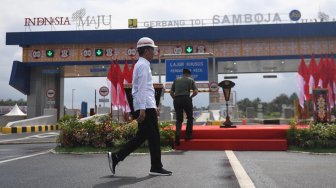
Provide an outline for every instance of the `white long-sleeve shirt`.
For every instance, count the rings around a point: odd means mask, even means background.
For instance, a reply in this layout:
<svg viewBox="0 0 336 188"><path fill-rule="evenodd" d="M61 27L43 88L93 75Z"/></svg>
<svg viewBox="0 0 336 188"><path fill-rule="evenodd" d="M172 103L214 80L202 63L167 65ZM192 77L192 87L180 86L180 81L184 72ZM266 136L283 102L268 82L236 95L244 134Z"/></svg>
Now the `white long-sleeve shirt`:
<svg viewBox="0 0 336 188"><path fill-rule="evenodd" d="M150 62L144 58L143 57L139 57L139 59L135 65L133 73L132 87L132 91L134 110L146 109L151 108L156 108L155 93L155 91L153 85L153 81L150 66Z"/></svg>

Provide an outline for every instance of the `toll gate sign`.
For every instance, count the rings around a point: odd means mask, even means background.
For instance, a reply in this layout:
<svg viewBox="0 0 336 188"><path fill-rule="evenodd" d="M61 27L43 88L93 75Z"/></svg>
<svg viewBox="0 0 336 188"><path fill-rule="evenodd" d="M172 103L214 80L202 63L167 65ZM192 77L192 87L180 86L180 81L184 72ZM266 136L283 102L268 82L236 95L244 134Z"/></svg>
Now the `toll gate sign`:
<svg viewBox="0 0 336 188"><path fill-rule="evenodd" d="M177 78L182 76L182 73L183 69L187 69L191 70L193 79L196 81L208 81L208 59L168 59L165 61L166 67L166 82L171 82L175 80Z"/></svg>

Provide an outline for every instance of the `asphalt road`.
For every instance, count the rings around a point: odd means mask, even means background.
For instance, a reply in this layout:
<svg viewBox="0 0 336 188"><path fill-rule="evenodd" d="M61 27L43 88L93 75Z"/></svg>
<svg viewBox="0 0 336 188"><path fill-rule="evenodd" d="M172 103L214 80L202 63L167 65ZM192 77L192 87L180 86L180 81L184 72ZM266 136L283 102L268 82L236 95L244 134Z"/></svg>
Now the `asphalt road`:
<svg viewBox="0 0 336 188"><path fill-rule="evenodd" d="M23 134L16 134L0 135L0 164L8 160L13 160L19 158L24 158L28 156L38 154L36 153L46 152L56 147L56 139L58 134L58 130L54 132L43 133Z"/></svg>
<svg viewBox="0 0 336 188"><path fill-rule="evenodd" d="M49 134L37 134L33 137L27 135L6 136L0 135L0 187L72 187L158 187L162 188L169 187L191 187L195 188L212 187L240 187L237 174L232 163L225 151L179 151L162 154L162 160L165 168L172 171L174 175L167 177L156 177L148 175L150 167L150 154L132 154L117 166L116 175L112 176L108 166L106 154L85 154L81 155L69 154L55 154L48 151L56 146L56 143L38 143L46 140L56 139L55 135ZM336 155L315 155L304 153L278 152L234 151L234 153L240 163L255 186L259 188L279 187L283 188L304 187L336 187ZM32 144L15 144L10 142L17 139L28 141L32 140Z"/></svg>
<svg viewBox="0 0 336 188"><path fill-rule="evenodd" d="M56 140L57 132L55 133L26 134L0 135L0 177L1 187L239 187L238 182L227 158L224 151L196 151L163 153L162 160L165 168L169 170L173 171L173 175L168 177L154 177L148 175L150 167L150 158L149 154L132 154L117 166L117 172L115 176L112 176L108 166L106 154L86 154L82 155L66 154L56 154L49 152L45 152L55 147L57 143L45 143L46 141L51 142Z"/></svg>
<svg viewBox="0 0 336 188"><path fill-rule="evenodd" d="M0 145L17 144L23 144L42 143L55 143L56 141L56 139L59 133L59 131L53 131L49 132L32 133L14 134L1 134L0 137Z"/></svg>
<svg viewBox="0 0 336 188"><path fill-rule="evenodd" d="M48 144L42 143L44 144L21 144L13 145L15 144L5 145L0 145L0 165L5 161L18 158L32 155L43 152L46 152L56 147L56 144L54 143L46 143ZM1 170L0 170L1 172L3 171Z"/></svg>
<svg viewBox="0 0 336 188"><path fill-rule="evenodd" d="M20 160L0 164L1 171L0 182L3 187L222 187L239 187L237 180L223 151L211 151L206 152L200 151L178 152L167 154L163 154L162 158L165 168L173 171L173 175L166 177L156 177L148 175L150 164L149 154L141 155L132 155L127 158L117 166L116 176L112 176L108 166L106 154L88 154L84 155L54 154L50 153Z"/></svg>
<svg viewBox="0 0 336 188"><path fill-rule="evenodd" d="M247 152L235 152L236 156L254 183L256 187L261 188L279 187L290 188L331 188L336 187L336 155L316 155L304 153L278 152L253 152L249 151Z"/></svg>

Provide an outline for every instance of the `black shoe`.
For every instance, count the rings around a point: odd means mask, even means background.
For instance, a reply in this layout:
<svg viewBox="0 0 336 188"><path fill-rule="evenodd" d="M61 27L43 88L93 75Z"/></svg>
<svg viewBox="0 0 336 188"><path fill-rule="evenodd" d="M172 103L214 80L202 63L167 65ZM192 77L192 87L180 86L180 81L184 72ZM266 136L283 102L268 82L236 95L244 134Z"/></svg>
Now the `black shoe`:
<svg viewBox="0 0 336 188"><path fill-rule="evenodd" d="M172 175L172 172L164 169L163 168L160 170L151 170L149 173L149 175L158 176L168 176Z"/></svg>
<svg viewBox="0 0 336 188"><path fill-rule="evenodd" d="M115 168L118 162L117 158L114 153L110 152L108 152L107 155L109 163L109 167L112 173L113 176L115 173Z"/></svg>

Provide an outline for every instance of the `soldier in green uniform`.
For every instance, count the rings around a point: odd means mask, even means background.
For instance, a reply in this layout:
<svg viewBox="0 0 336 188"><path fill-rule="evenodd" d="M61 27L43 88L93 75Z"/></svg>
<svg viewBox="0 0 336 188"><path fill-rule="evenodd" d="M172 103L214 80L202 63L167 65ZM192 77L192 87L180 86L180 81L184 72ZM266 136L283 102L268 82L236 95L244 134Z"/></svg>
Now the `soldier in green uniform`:
<svg viewBox="0 0 336 188"><path fill-rule="evenodd" d="M190 140L192 135L193 119L193 107L192 98L196 96L198 94L198 90L196 86L195 82L191 77L191 71L188 69L183 69L183 73L182 77L177 78L173 83L170 93L170 94L173 99L174 108L176 113L176 126L175 145L180 145L180 136L183 119L183 111L186 113L187 119L186 135L185 139ZM192 94L190 96L190 94L191 89L192 90Z"/></svg>

